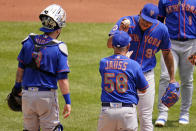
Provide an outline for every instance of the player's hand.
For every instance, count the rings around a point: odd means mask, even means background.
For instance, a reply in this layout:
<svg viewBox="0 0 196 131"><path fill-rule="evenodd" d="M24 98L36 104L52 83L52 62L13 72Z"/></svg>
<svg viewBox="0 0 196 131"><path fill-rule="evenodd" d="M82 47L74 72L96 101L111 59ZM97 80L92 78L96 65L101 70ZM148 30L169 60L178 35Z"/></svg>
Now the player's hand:
<svg viewBox="0 0 196 131"><path fill-rule="evenodd" d="M130 21L127 19L123 19L123 21L121 22L119 30L121 31L128 32L130 24Z"/></svg>
<svg viewBox="0 0 196 131"><path fill-rule="evenodd" d="M168 82L171 83L175 83L177 81L174 79L172 79Z"/></svg>
<svg viewBox="0 0 196 131"><path fill-rule="evenodd" d="M68 117L70 115L71 111L71 105L70 104L66 104L64 107L64 109L63 113L64 119Z"/></svg>
<svg viewBox="0 0 196 131"><path fill-rule="evenodd" d="M133 51L128 51L126 54L126 55L129 59L131 55L132 55Z"/></svg>
<svg viewBox="0 0 196 131"><path fill-rule="evenodd" d="M188 57L189 62L193 65L196 65L196 53L192 54L192 55Z"/></svg>

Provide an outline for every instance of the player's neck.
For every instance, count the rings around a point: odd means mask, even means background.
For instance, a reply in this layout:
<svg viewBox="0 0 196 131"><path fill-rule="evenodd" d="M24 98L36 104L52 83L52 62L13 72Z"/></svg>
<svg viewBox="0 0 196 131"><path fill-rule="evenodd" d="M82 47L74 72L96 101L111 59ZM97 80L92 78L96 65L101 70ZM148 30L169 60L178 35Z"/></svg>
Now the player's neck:
<svg viewBox="0 0 196 131"><path fill-rule="evenodd" d="M126 53L124 52L114 52L114 55L122 55L126 56Z"/></svg>

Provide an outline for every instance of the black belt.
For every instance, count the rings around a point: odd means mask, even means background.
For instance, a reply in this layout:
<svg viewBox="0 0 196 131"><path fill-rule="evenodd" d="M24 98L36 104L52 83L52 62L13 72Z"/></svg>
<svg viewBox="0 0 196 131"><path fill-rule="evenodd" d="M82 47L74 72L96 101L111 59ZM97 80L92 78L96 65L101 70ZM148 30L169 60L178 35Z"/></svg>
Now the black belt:
<svg viewBox="0 0 196 131"><path fill-rule="evenodd" d="M152 71L153 70L149 70L143 73L148 73Z"/></svg>
<svg viewBox="0 0 196 131"><path fill-rule="evenodd" d="M180 38L176 40L178 41L182 41L182 42L190 40L187 38Z"/></svg>
<svg viewBox="0 0 196 131"><path fill-rule="evenodd" d="M129 103L122 103L122 107L133 107L133 104ZM110 103L104 103L106 102L102 103L102 106L105 107L110 107Z"/></svg>
<svg viewBox="0 0 196 131"><path fill-rule="evenodd" d="M32 90L36 91L34 90L41 91L51 91L53 89L49 88L37 87L23 87L24 90L30 90L34 91Z"/></svg>

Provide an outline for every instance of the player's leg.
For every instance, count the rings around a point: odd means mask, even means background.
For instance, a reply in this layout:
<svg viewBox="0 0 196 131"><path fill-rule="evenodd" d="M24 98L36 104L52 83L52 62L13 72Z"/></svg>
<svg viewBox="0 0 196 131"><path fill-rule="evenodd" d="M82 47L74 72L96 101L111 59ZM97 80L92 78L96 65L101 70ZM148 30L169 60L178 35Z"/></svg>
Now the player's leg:
<svg viewBox="0 0 196 131"><path fill-rule="evenodd" d="M113 109L109 107L102 107L101 110L101 112L99 116L97 131L116 131L116 127L117 121L116 121L114 116L115 114L115 110L117 109Z"/></svg>
<svg viewBox="0 0 196 131"><path fill-rule="evenodd" d="M40 109L38 113L39 113L40 125L40 126L42 130L43 131L53 131L56 127L56 126L60 124L59 117L59 110L58 101L57 92L55 91L43 91L39 92L39 102L38 104Z"/></svg>
<svg viewBox="0 0 196 131"><path fill-rule="evenodd" d="M168 116L168 109L163 103L162 105L161 99L168 86L169 82L169 76L168 71L166 66L162 55L161 56L161 73L159 82L159 86L158 105L159 114L157 120L155 122L155 126L164 126L167 120ZM172 49L172 53L174 61L174 70L175 74L178 67L179 60L178 53L175 49Z"/></svg>
<svg viewBox="0 0 196 131"><path fill-rule="evenodd" d="M179 69L181 81L181 110L179 123L182 124L188 124L189 122L189 109L192 103L193 84L193 76L194 66L191 64L189 62L187 58L192 54L192 49L193 49L192 45L196 43L192 43L195 42L196 42L195 40L189 40L191 41L183 42L183 44L187 44L183 46L182 47L181 51L182 51L180 56L181 56L180 60ZM188 45L190 45L186 48L183 47L187 45Z"/></svg>
<svg viewBox="0 0 196 131"><path fill-rule="evenodd" d="M137 105L139 115L140 127L141 131L153 131L152 116L154 102L155 92L155 87L154 74L154 70L153 70L149 72L144 74L147 81L148 81L149 87L146 91L147 92L143 93L138 92L139 100L138 107Z"/></svg>
<svg viewBox="0 0 196 131"><path fill-rule="evenodd" d="M137 131L138 127L137 114L136 106L134 104L134 107L124 107L119 110L119 116L122 116L120 117L119 118L119 119L117 123L117 131Z"/></svg>
<svg viewBox="0 0 196 131"><path fill-rule="evenodd" d="M39 123L38 116L35 112L36 110L34 104L35 102L36 104L36 100L34 96L36 96L35 92L31 92L29 91L23 90L22 101L22 108L24 123L24 130L29 130L29 131L33 130L34 131L38 131L39 129Z"/></svg>

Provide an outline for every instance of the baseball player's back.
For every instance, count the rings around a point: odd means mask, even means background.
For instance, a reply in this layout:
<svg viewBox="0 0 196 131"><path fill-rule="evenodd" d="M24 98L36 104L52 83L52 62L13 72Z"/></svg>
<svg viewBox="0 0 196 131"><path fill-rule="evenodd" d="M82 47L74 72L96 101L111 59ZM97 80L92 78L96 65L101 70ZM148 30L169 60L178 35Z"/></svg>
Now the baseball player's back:
<svg viewBox="0 0 196 131"><path fill-rule="evenodd" d="M138 126L137 119L137 115L136 106L138 103L138 99L137 90L144 93L148 87L148 84L145 78L141 68L137 62L126 57L126 52L127 54L130 44L131 38L127 33L123 31L118 31L120 32L116 33L112 39L112 43L114 51L114 55L104 58L100 62L100 66L99 70L102 78L102 83L101 85L102 89L101 100L102 104L102 108L99 119L98 124L98 131L112 131L121 130L132 131L136 131Z"/></svg>
<svg viewBox="0 0 196 131"><path fill-rule="evenodd" d="M101 101L104 102L116 102L129 103L137 105L138 103L138 99L137 90L144 91L147 87L147 83L144 82L139 79L138 75L142 75L143 74L141 69L139 65L136 61L132 60L125 56L119 55L112 55L112 56L105 58L103 58L100 62L100 70L99 68L102 78L102 88L103 88L101 97ZM141 78L144 79L145 81L145 78Z"/></svg>
<svg viewBox="0 0 196 131"><path fill-rule="evenodd" d="M195 39L196 33L196 1L194 0L160 0L159 3L159 13L161 17L165 17L165 23L168 28L171 40L172 39L179 40L184 38L185 39Z"/></svg>
<svg viewBox="0 0 196 131"><path fill-rule="evenodd" d="M59 49L60 45L64 45L66 48L66 45L62 42L52 38L47 35L41 35L31 34L22 42L23 46L22 50L18 56L18 60L24 65L25 69L23 81L23 87L37 87L48 88L57 89L57 84L56 73L59 72L65 72L63 71L69 72L69 68L67 64L67 52L65 51L62 52L60 48ZM30 76L28 75L31 74Z"/></svg>
<svg viewBox="0 0 196 131"><path fill-rule="evenodd" d="M62 42L57 40L58 37L61 33L61 31L65 24L66 17L66 13L60 5L52 4L44 9L40 14L39 17L42 23L42 27L39 29L44 33L40 35L30 34L22 43L22 48L18 56L18 67L16 75L16 81L14 89L18 90L18 95L22 95L22 108L24 124L24 131L31 130L36 131L40 130L47 131L62 131L64 127L60 124L59 115L59 109L57 91L58 88L57 81L65 101L65 104L63 110L63 114L64 118L68 117L71 112L71 103L69 91L69 86L68 75L69 71L68 60L68 54L66 45Z"/></svg>

